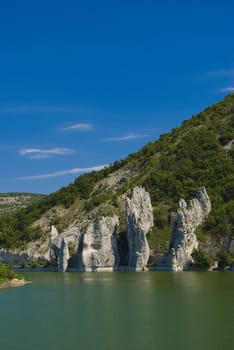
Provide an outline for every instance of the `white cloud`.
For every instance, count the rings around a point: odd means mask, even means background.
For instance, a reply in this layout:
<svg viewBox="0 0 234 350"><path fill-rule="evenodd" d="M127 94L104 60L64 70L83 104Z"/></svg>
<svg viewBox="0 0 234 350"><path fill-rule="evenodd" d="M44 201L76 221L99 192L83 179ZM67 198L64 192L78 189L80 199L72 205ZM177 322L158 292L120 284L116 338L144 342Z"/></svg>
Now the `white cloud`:
<svg viewBox="0 0 234 350"><path fill-rule="evenodd" d="M15 179L20 180L34 180L51 178L69 175L79 174L94 171L98 171L106 167L108 167L108 165L99 165L101 166L96 166L85 168L77 168L66 170L59 171L51 173L37 175L29 176L18 177Z"/></svg>
<svg viewBox="0 0 234 350"><path fill-rule="evenodd" d="M43 159L47 158L51 156L58 155L70 155L75 153L75 151L71 149L67 148L60 148L56 147L56 148L47 149L33 148L24 148L19 150L19 154L22 156L29 156L29 158L34 159Z"/></svg>
<svg viewBox="0 0 234 350"><path fill-rule="evenodd" d="M234 92L234 86L230 86L220 89L220 92Z"/></svg>
<svg viewBox="0 0 234 350"><path fill-rule="evenodd" d="M93 129L93 125L89 123L76 123L78 124L74 124L67 127L62 128L62 130L67 131L84 131Z"/></svg>
<svg viewBox="0 0 234 350"><path fill-rule="evenodd" d="M129 140L143 138L149 136L145 134L139 134L129 133L129 134L125 136L115 137L108 138L101 140L107 142L112 142L127 141Z"/></svg>

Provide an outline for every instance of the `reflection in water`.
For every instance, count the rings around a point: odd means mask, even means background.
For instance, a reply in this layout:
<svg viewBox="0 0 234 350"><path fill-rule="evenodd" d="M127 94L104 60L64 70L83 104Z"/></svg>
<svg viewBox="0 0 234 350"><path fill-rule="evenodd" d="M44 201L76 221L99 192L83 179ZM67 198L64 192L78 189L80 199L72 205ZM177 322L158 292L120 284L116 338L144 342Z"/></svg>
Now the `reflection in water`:
<svg viewBox="0 0 234 350"><path fill-rule="evenodd" d="M36 272L25 274L28 279L33 280L33 284L21 288L2 291L0 294L1 324L0 350L37 350L41 349L72 350L76 349L115 350L119 349L138 350L165 350L178 349L183 350L208 349L217 350L230 348L230 344L234 343L233 291L234 283L234 273L211 273L189 272L184 273L160 272L152 272L136 273L132 272L96 273L41 273ZM14 337L11 336L14 329Z"/></svg>

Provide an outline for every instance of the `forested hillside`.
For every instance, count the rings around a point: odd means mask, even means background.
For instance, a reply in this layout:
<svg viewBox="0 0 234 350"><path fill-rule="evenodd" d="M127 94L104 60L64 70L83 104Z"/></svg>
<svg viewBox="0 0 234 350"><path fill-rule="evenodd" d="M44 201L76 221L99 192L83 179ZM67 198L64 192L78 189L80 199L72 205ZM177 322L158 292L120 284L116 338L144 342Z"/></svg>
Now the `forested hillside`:
<svg viewBox="0 0 234 350"><path fill-rule="evenodd" d="M31 204L35 204L36 203L46 195L44 195L31 193L16 193L13 192L9 193L0 193L0 213L6 213L18 210Z"/></svg>
<svg viewBox="0 0 234 350"><path fill-rule="evenodd" d="M212 211L203 227L197 233L200 240L210 240L221 245L225 237L231 238L234 234L234 94L230 94L222 101L206 109L202 112L188 120L184 121L182 125L169 133L161 135L157 141L148 144L139 151L130 155L124 160L117 161L105 169L80 176L71 184L66 187L15 213L11 213L0 218L0 245L6 247L12 247L40 237L44 233L41 224L30 226L44 214L62 230L73 220L81 220L88 215L109 215L117 212L121 217L125 194L135 185L143 185L150 193L154 210L154 227L149 237L150 246L157 252L166 252L170 230L170 213L176 210L179 198L192 199L199 188L204 185L210 197L212 205ZM58 207L64 209L62 218L56 208ZM122 220L119 235L124 229L124 224Z"/></svg>

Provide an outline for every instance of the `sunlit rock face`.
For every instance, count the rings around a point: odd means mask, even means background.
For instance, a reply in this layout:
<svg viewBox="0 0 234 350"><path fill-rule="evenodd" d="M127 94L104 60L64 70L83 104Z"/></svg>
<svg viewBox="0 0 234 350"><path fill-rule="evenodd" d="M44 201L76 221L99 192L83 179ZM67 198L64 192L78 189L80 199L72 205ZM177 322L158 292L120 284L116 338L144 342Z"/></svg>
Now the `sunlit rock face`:
<svg viewBox="0 0 234 350"><path fill-rule="evenodd" d="M118 267L119 261L119 255L117 247L117 241L116 236L117 228L119 224L119 220L117 216L111 217L102 217L98 222L90 223L83 237L82 256L82 266L85 271L94 271L98 269L105 268L109 268L114 269Z"/></svg>
<svg viewBox="0 0 234 350"><path fill-rule="evenodd" d="M144 188L140 187L135 187L132 191L132 195L131 199L127 197L126 200L126 223L128 235L129 254L128 265L133 268L138 270L142 270L147 264L149 257L149 247L146 236L149 231L153 226L153 211L150 196L148 192L146 192Z"/></svg>
<svg viewBox="0 0 234 350"><path fill-rule="evenodd" d="M58 270L60 272L64 272L67 270L69 257L69 252L67 240L62 236L58 234L57 229L53 226L52 225L51 232L51 261L57 264Z"/></svg>
<svg viewBox="0 0 234 350"><path fill-rule="evenodd" d="M198 243L195 231L199 225L201 225L207 217L211 210L211 203L208 195L204 186L197 193L196 198L192 199L188 204L181 198L179 202L179 207L175 216L173 219L173 225L172 232L170 240L168 256L168 266L170 270L175 271L179 271L186 270L189 266L192 261L192 251L198 247Z"/></svg>
<svg viewBox="0 0 234 350"><path fill-rule="evenodd" d="M68 261L70 257L69 254L68 244L66 240L67 239L62 238L61 242L59 258L58 259L58 270L59 272L63 272L67 271L68 265Z"/></svg>

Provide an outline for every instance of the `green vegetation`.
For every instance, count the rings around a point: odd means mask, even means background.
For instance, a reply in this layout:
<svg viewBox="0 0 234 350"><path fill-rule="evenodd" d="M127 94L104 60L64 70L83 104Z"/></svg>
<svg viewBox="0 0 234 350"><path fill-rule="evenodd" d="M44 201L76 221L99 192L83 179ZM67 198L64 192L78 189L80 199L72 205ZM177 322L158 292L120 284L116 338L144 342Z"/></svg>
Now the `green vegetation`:
<svg viewBox="0 0 234 350"><path fill-rule="evenodd" d="M24 268L30 268L34 269L39 268L44 268L49 266L50 265L49 261L39 260L35 261L25 261L18 266L23 269Z"/></svg>
<svg viewBox="0 0 234 350"><path fill-rule="evenodd" d="M113 213L119 213L121 222L123 222L123 206L121 202L121 195L129 191L134 185L143 185L150 193L155 215L155 225L149 237L150 247L159 253L166 251L170 230L170 213L176 211L179 198L190 200L201 186L205 186L212 202L212 211L207 221L199 231L199 237L204 241L208 239L222 244L223 237L233 238L234 224L234 148L232 141L234 137L234 94L230 94L219 103L210 107L188 120L184 121L182 125L171 132L160 136L159 140L148 144L139 151L130 155L124 160L114 162L111 166L98 172L94 172L80 176L73 183L17 212L8 214L0 217L0 246L13 247L41 237L42 233L40 228L32 228L32 223L55 206L62 206L69 209L69 215L78 205L80 215L87 215L93 210L102 215ZM105 182L115 171L120 171L127 176L121 185L106 186ZM55 225L64 225L65 219L58 217Z"/></svg>
<svg viewBox="0 0 234 350"><path fill-rule="evenodd" d="M217 254L218 266L218 267L223 269L227 267L230 267L232 265L233 261L233 260L232 256L225 251L221 251Z"/></svg>
<svg viewBox="0 0 234 350"><path fill-rule="evenodd" d="M194 260L193 266L197 268L207 269L208 268L212 266L212 262L213 262L212 258L206 254L203 250L199 249L193 251L192 256Z"/></svg>
<svg viewBox="0 0 234 350"><path fill-rule="evenodd" d="M45 195L30 193L21 193L14 192L10 193L0 193L0 214L5 214L22 208L35 203L35 204L41 199L46 196Z"/></svg>
<svg viewBox="0 0 234 350"><path fill-rule="evenodd" d="M14 279L22 279L24 278L20 275L16 273L12 270L12 266L11 265L3 264L0 263L0 285L5 282L10 281Z"/></svg>

